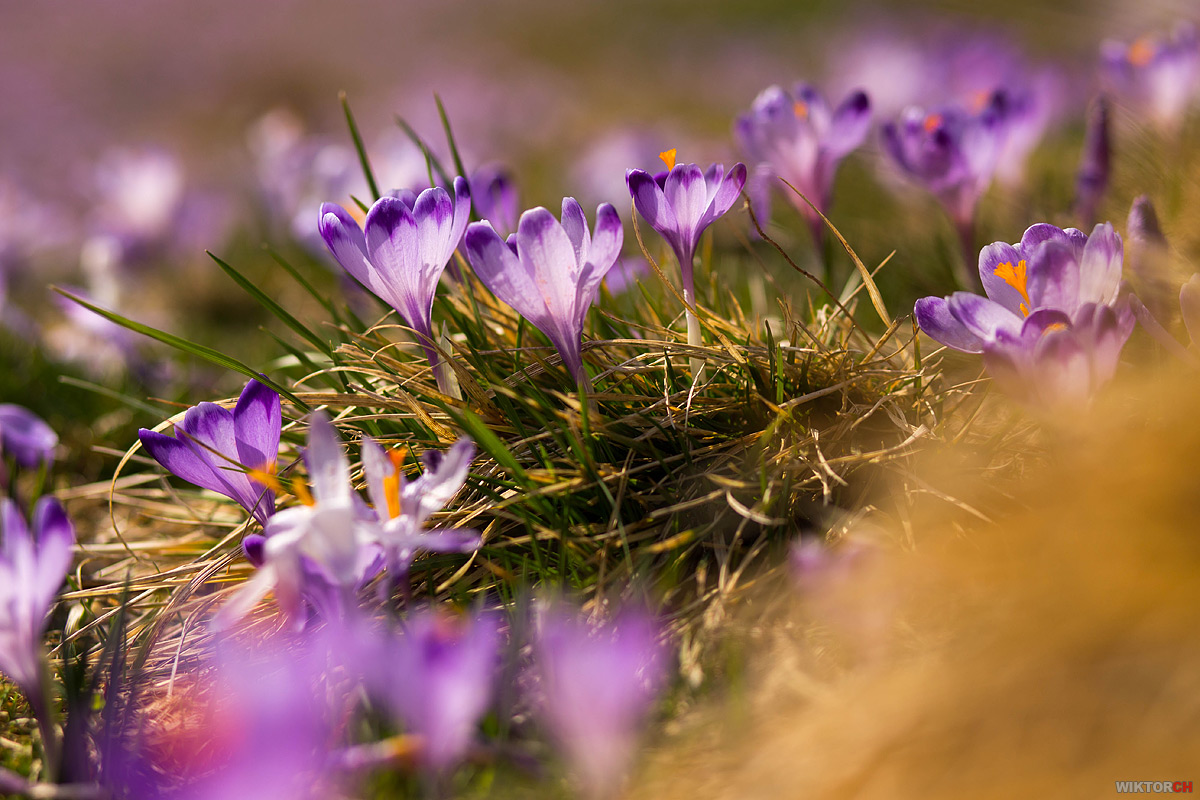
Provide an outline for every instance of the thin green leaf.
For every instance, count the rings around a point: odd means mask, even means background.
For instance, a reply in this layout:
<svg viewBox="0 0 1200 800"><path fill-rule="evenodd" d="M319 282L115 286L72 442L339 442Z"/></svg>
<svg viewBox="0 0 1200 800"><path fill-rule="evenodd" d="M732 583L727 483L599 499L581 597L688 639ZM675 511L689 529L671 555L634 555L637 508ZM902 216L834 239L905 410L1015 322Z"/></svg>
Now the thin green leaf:
<svg viewBox="0 0 1200 800"><path fill-rule="evenodd" d="M264 307L300 336L326 355L332 357L333 351L329 343L323 340L233 267L211 252L206 250L206 254L216 262L221 269L245 291Z"/></svg>
<svg viewBox="0 0 1200 800"><path fill-rule="evenodd" d="M467 173L453 134L447 113L439 95L435 93L434 97L441 122L443 126L451 153L458 175L466 177Z"/></svg>
<svg viewBox="0 0 1200 800"><path fill-rule="evenodd" d="M347 95L344 91L339 93L339 99L343 108L350 134L359 157L362 168L370 190L374 199L378 200L381 196L368 159L364 144L349 105Z"/></svg>

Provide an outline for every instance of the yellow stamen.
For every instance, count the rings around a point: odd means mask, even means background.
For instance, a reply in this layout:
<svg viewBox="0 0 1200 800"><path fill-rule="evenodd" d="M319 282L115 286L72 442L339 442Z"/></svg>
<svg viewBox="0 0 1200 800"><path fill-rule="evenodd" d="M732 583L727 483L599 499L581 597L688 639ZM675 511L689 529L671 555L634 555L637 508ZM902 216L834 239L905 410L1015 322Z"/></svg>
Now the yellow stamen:
<svg viewBox="0 0 1200 800"><path fill-rule="evenodd" d="M1043 330L1042 334L1043 336L1053 331L1062 330L1067 330L1067 325L1063 323L1052 323Z"/></svg>
<svg viewBox="0 0 1200 800"><path fill-rule="evenodd" d="M673 148L659 153L660 159L665 163L668 170L673 169L676 163L677 148Z"/></svg>
<svg viewBox="0 0 1200 800"><path fill-rule="evenodd" d="M1131 65L1138 67L1144 67L1152 60L1157 50L1153 38L1146 36L1142 36L1131 43L1127 51L1127 59Z"/></svg>
<svg viewBox="0 0 1200 800"><path fill-rule="evenodd" d="M297 477L291 481L291 490L293 495L303 504L307 506L315 506L315 501L308 488L301 478Z"/></svg>
<svg viewBox="0 0 1200 800"><path fill-rule="evenodd" d="M1004 262L998 265L994 271L995 276L999 278L1016 290L1026 302L1020 304L1020 311L1024 316L1028 316L1030 300L1027 293L1027 265L1025 260L1021 260L1015 267L1011 262Z"/></svg>
<svg viewBox="0 0 1200 800"><path fill-rule="evenodd" d="M809 109L807 104L802 101L795 101L793 108L796 117L800 119L807 119L809 114Z"/></svg>
<svg viewBox="0 0 1200 800"><path fill-rule="evenodd" d="M943 115L934 113L927 116L924 121L924 128L927 133L932 133L942 125L944 120Z"/></svg>
<svg viewBox="0 0 1200 800"><path fill-rule="evenodd" d="M261 468L252 468L247 470L247 477L278 493L284 491L283 487L275 473L276 464L272 462L265 465Z"/></svg>

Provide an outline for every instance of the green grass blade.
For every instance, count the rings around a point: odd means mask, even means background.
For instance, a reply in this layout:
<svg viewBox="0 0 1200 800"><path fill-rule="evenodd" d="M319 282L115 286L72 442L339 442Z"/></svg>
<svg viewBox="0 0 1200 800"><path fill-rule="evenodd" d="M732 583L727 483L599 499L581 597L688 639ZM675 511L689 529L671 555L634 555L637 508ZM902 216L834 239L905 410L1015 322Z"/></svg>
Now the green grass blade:
<svg viewBox="0 0 1200 800"><path fill-rule="evenodd" d="M331 346L292 315L237 270L210 251L205 250L206 254L215 261L222 270L253 298L290 328L298 335L319 350L332 358L333 352Z"/></svg>
<svg viewBox="0 0 1200 800"><path fill-rule="evenodd" d="M443 126L454 163L459 175L465 178L467 177L467 173L452 131L449 119L440 96L435 93L434 97L440 119ZM450 186L448 181L447 187L449 190Z"/></svg>
<svg viewBox="0 0 1200 800"><path fill-rule="evenodd" d="M403 118L397 115L395 121L405 134L422 152L429 163L433 166L445 186L453 186L450 178L443 166L423 139Z"/></svg>
<svg viewBox="0 0 1200 800"><path fill-rule="evenodd" d="M344 112L348 127L373 199L378 200L381 196L371 168L364 144L349 105L347 96L345 92L340 92L339 97Z"/></svg>

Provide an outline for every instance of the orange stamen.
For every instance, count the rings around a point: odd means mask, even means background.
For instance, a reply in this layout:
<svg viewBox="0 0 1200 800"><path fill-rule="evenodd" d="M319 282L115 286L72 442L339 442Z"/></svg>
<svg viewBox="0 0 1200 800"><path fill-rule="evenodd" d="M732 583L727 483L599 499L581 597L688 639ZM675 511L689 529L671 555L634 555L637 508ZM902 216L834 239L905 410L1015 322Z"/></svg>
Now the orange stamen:
<svg viewBox="0 0 1200 800"><path fill-rule="evenodd" d="M302 504L310 507L315 505L315 501L308 487L301 478L297 477L291 481L291 489L292 493Z"/></svg>
<svg viewBox="0 0 1200 800"><path fill-rule="evenodd" d="M285 490L275 473L276 466L274 462L271 462L258 469L252 468L247 470L247 476L252 480L278 493Z"/></svg>
<svg viewBox="0 0 1200 800"><path fill-rule="evenodd" d="M664 162L668 170L673 169L676 163L677 148L673 148L659 153L660 159Z"/></svg>
<svg viewBox="0 0 1200 800"><path fill-rule="evenodd" d="M1026 302L1020 304L1020 311L1024 316L1028 316L1030 300L1027 293L1027 265L1025 260L1021 260L1015 267L1011 262L1004 262L998 265L994 271L995 276L999 278L1016 290Z"/></svg>
<svg viewBox="0 0 1200 800"><path fill-rule="evenodd" d="M809 109L806 103L802 101L795 101L793 108L796 117L800 119L807 119L809 114Z"/></svg>
<svg viewBox="0 0 1200 800"><path fill-rule="evenodd" d="M404 451L397 449L389 451L388 455L393 467L393 472L383 478L383 489L388 508L389 518L397 518L400 514L402 509L400 491L400 481L401 469L405 459Z"/></svg>
<svg viewBox="0 0 1200 800"><path fill-rule="evenodd" d="M1148 36L1142 36L1135 40L1129 47L1127 51L1127 59L1131 65L1138 67L1144 67L1152 60L1157 50L1154 40Z"/></svg>
<svg viewBox="0 0 1200 800"><path fill-rule="evenodd" d="M932 133L943 125L944 119L942 115L934 113L927 116L924 121L924 128L927 133Z"/></svg>

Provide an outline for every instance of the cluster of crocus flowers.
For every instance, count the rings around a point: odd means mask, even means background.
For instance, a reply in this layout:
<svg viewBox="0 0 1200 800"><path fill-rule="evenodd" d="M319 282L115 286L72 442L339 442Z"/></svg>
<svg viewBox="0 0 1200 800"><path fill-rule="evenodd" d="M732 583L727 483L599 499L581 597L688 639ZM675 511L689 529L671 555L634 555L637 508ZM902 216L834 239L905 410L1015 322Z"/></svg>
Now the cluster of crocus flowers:
<svg viewBox="0 0 1200 800"><path fill-rule="evenodd" d="M808 222L815 242L824 241L824 224L807 202L825 214L831 202L835 175L841 160L861 145L869 131L871 119L871 103L863 91L853 91L834 109L814 86L800 83L790 93L778 86L770 86L756 97L749 113L739 116L735 122L734 131L742 147L753 161L766 166L769 173L785 180L805 197L800 197L789 190L786 194Z"/></svg>
<svg viewBox="0 0 1200 800"><path fill-rule="evenodd" d="M562 201L561 223L548 209L541 207L528 210L521 215L516 233L504 241L488 221L473 223L467 228L465 246L471 266L484 285L499 299L509 305L545 335L557 349L564 364L577 384L587 384L588 380L582 359L582 333L586 316L597 295L602 281L619 256L624 236L621 221L614 208L606 202L597 208L594 234L590 233L583 210L575 199L568 197Z"/></svg>
<svg viewBox="0 0 1200 800"><path fill-rule="evenodd" d="M1102 74L1109 89L1150 117L1162 128L1169 130L1177 128L1200 91L1200 42L1194 24L1185 22L1178 25L1170 36L1143 36L1128 44L1115 41L1104 42L1101 49Z"/></svg>
<svg viewBox="0 0 1200 800"><path fill-rule="evenodd" d="M660 154L669 170L652 175L642 170L632 169L626 173L627 184L637 210L653 229L665 239L672 249L680 265L683 294L686 310L689 345L697 346L702 343L699 321L692 309L696 301L693 262L700 238L710 225L729 211L737 200L746 182L747 170L743 163L734 164L727 172L722 164L713 164L705 171L696 163L675 164L676 150L670 150Z"/></svg>
<svg viewBox="0 0 1200 800"><path fill-rule="evenodd" d="M432 320L432 308L440 277L460 244L470 218L471 194L468 180L458 176L453 183L454 199L441 186L427 189L418 196L406 191L377 199L366 215L364 230L344 208L332 203L323 204L320 211L319 228L321 236L339 264L360 283L390 305L417 335L431 366L439 377L446 374L435 369L439 363ZM442 380L438 387L446 394L454 393Z"/></svg>
<svg viewBox="0 0 1200 800"><path fill-rule="evenodd" d="M954 105L928 111L913 107L906 109L897 121L886 123L882 129L883 142L888 153L902 171L921 183L935 195L946 209L960 236L965 254L973 253L972 241L976 204L991 183L1008 132L1009 98L1003 90L991 94L978 111L969 111ZM959 278L964 287L972 287L975 283L965 269Z"/></svg>
<svg viewBox="0 0 1200 800"><path fill-rule="evenodd" d="M1037 407L1081 406L1115 373L1120 353L1134 326L1134 315L1118 296L1122 272L1123 247L1121 238L1108 223L1097 226L1090 236L1075 229L1060 229L1044 223L1030 227L1018 244L993 243L979 253L979 273L987 298L961 291L945 298L927 297L917 301L914 314L923 331L942 344L961 351L982 354L990 375L1009 393Z"/></svg>
<svg viewBox="0 0 1200 800"><path fill-rule="evenodd" d="M189 409L175 428L175 437L144 429L138 430L142 446L168 471L194 484L235 500L259 522L265 524L276 508L274 496L260 478L274 474L281 433L282 420L279 395L259 382L253 379L246 384L233 410L211 402L204 402Z"/></svg>

